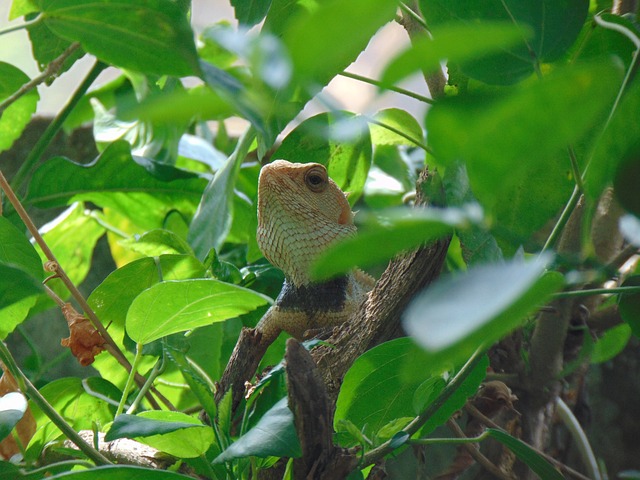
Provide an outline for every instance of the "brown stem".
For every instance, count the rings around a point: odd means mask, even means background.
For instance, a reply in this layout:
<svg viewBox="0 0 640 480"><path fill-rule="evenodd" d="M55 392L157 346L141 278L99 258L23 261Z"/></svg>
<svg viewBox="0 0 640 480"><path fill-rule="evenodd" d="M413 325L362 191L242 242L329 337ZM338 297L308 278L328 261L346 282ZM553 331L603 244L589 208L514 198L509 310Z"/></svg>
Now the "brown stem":
<svg viewBox="0 0 640 480"><path fill-rule="evenodd" d="M48 270L54 272L57 277L61 280L85 313L90 321L106 342L105 347L129 373L131 370L131 364L102 324L93 310L88 304L84 297L71 280L58 262L55 256L43 238L2 172L0 170L0 188L4 191L6 196L35 240L42 250L45 256L48 260L47 265ZM157 392L154 392L161 398L168 408L175 409L168 400ZM144 376L136 375L136 382L142 386L145 382ZM148 396L148 398L153 405L158 406L153 397Z"/></svg>

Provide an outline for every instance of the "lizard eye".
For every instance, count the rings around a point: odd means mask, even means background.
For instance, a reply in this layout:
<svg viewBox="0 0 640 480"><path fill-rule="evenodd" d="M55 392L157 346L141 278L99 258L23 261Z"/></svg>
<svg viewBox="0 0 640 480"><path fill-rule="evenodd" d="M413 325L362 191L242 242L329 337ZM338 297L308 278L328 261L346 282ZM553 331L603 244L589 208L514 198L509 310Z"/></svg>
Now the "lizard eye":
<svg viewBox="0 0 640 480"><path fill-rule="evenodd" d="M325 169L321 167L313 167L306 172L304 179L307 186L311 191L318 193L324 191L327 187L328 183L328 179L327 174Z"/></svg>

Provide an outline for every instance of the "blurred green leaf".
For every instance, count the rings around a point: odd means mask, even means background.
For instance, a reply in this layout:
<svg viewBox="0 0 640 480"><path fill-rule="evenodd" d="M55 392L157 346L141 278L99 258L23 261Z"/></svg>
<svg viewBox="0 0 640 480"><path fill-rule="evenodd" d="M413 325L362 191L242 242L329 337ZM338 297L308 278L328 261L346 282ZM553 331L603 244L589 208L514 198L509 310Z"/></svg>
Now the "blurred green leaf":
<svg viewBox="0 0 640 480"><path fill-rule="evenodd" d="M575 66L557 71L540 81L519 86L500 96L468 95L452 98L433 106L427 116L427 131L437 161L448 165L461 160L466 164L471 190L490 215L495 215L498 224L515 236L516 246L555 215L568 199L573 185L567 147L582 138L612 100L620 80L618 69L607 61L594 64Z"/></svg>
<svg viewBox="0 0 640 480"><path fill-rule="evenodd" d="M167 281L151 286L135 298L127 313L126 324L127 332L135 342L146 344L168 335L236 317L249 312L262 305L269 304L272 300L265 296L244 288L210 279L195 280Z"/></svg>
<svg viewBox="0 0 640 480"><path fill-rule="evenodd" d="M91 2L79 2L75 0L43 0L41 4L44 24L57 35L67 40L80 42L85 50L103 60L123 68L149 73L183 76L198 74L200 70L191 27L185 15L176 3L159 0L95 0Z"/></svg>
<svg viewBox="0 0 640 480"><path fill-rule="evenodd" d="M405 251L416 248L425 243L451 234L454 227L464 228L472 223L480 221L481 213L478 209L465 210L452 208L444 209L415 209L399 208L377 212L359 220L360 229L357 236L340 242L330 247L315 260L311 268L311 277L317 279L325 279L348 271L357 266L364 268L382 263Z"/></svg>
<svg viewBox="0 0 640 480"><path fill-rule="evenodd" d="M609 329L596 341L591 354L591 363L602 363L610 360L619 354L626 346L632 334L633 328L637 329L638 325L638 317L631 323L621 324Z"/></svg>
<svg viewBox="0 0 640 480"><path fill-rule="evenodd" d="M234 459L251 456L265 458L269 456L290 457L299 457L301 453L300 445L295 430L292 414L287 404L287 398L283 398L275 405L258 421L256 425L243 435L220 454L212 463L226 462Z"/></svg>
<svg viewBox="0 0 640 480"><path fill-rule="evenodd" d="M462 63L463 71L471 77L492 84L511 84L533 73L540 63L552 61L561 57L574 42L581 30L588 12L589 0L420 0L420 6L427 22L434 29L455 22L477 28L487 23L491 25L498 21L513 23L520 27L533 29L533 37L528 40L525 34L516 45L506 48L502 52L486 56L471 62Z"/></svg>
<svg viewBox="0 0 640 480"><path fill-rule="evenodd" d="M414 299L402 316L404 328L432 357L433 364L458 365L481 347L487 347L520 325L528 314L543 305L551 294L562 286L563 280L560 274L544 274L549 257L544 256L530 261L514 260L499 264L492 264L471 268L467 272L453 274L438 280Z"/></svg>
<svg viewBox="0 0 640 480"><path fill-rule="evenodd" d="M381 81L385 85L393 85L413 73L420 71L429 71L440 68L440 63L444 60L451 62L462 62L475 59L482 55L503 50L531 37L526 25L515 26L510 22L494 22L488 21L483 23L449 23L437 26L431 30L431 37L425 36L413 42L411 46L392 59L383 72Z"/></svg>
<svg viewBox="0 0 640 480"><path fill-rule="evenodd" d="M294 75L316 89L325 85L337 74L349 65L367 45L370 39L381 26L394 19L397 6L396 2L388 0L353 0L346 2L339 0L329 0L320 3L318 7L305 14L300 14L289 22L284 33L284 41L290 52L294 67ZM353 26L357 18L357 29Z"/></svg>
<svg viewBox="0 0 640 480"><path fill-rule="evenodd" d="M363 119L348 112L336 112L334 113L322 113L305 120L287 135L271 158L278 159L284 159L294 163L309 163L313 162L325 165L331 178L335 181L342 190L350 193L349 200L352 206L359 199L363 191L372 156L371 138Z"/></svg>
<svg viewBox="0 0 640 480"><path fill-rule="evenodd" d="M230 2L234 9L236 18L240 24L248 26L253 26L262 21L270 7L271 1L269 0L231 0Z"/></svg>
<svg viewBox="0 0 640 480"><path fill-rule="evenodd" d="M0 152L10 149L13 144L20 136L36 111L36 107L39 100L38 90L32 89L0 112ZM0 62L0 102L4 101L19 90L22 85L30 81L29 77L19 69L12 65L4 62Z"/></svg>

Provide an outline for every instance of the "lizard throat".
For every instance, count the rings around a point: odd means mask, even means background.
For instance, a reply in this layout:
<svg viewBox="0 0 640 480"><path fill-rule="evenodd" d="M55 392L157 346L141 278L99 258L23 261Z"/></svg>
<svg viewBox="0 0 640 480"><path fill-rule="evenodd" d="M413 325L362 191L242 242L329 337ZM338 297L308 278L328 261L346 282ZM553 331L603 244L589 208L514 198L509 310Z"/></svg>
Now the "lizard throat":
<svg viewBox="0 0 640 480"><path fill-rule="evenodd" d="M349 282L349 277L343 276L325 282L304 284L298 286L290 282L286 277L281 291L275 302L275 306L281 310L303 312L310 314L321 312L338 312L344 309L347 296L347 289Z"/></svg>

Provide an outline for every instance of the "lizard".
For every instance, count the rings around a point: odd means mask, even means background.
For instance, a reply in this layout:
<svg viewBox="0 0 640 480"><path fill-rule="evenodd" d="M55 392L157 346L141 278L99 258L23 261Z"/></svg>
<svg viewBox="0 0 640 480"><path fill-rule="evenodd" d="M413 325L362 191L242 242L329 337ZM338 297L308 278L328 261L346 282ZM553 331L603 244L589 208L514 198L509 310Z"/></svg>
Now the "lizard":
<svg viewBox="0 0 640 480"><path fill-rule="evenodd" d="M317 163L298 164L282 160L277 160L262 167L259 177L257 211L258 220L257 237L258 245L267 260L283 271L285 279L281 292L254 329L243 329L217 388L216 401L220 401L226 391L233 387L233 409L239 404L247 380L253 376L268 346L284 331L300 341L307 331L327 328L344 323L357 311L375 284L374 278L356 268L343 276L320 282L313 282L309 275L310 266L317 255L338 241L355 236L354 215L347 200L347 196L329 176L325 167Z"/></svg>
<svg viewBox="0 0 640 480"><path fill-rule="evenodd" d="M322 282L313 282L309 276L310 266L320 253L337 242L355 236L354 214L350 207L347 196L329 176L326 167L317 163L296 164L283 160L277 160L261 168L258 184L258 219L257 240L262 253L269 262L283 271L285 279L282 289L274 304L265 314L256 327L262 335L262 342L269 344L283 331L300 340L306 331L338 325L346 321L359 307L375 283L374 278L356 268L345 275Z"/></svg>

